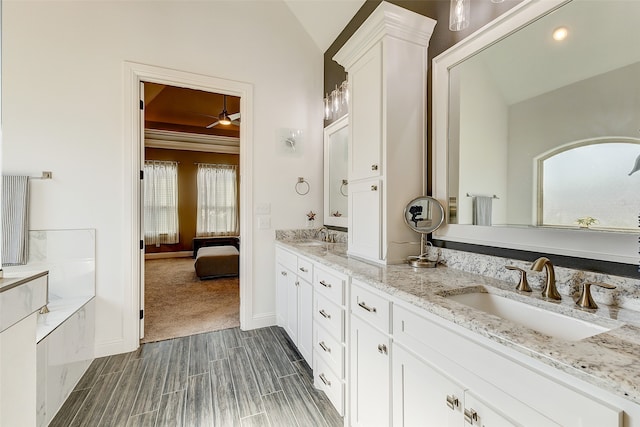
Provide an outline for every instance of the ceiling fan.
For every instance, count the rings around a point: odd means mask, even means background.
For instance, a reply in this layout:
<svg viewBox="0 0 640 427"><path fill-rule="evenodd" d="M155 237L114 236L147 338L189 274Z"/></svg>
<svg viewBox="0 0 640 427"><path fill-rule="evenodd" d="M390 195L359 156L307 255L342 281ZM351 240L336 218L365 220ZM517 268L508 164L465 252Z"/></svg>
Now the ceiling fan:
<svg viewBox="0 0 640 427"><path fill-rule="evenodd" d="M236 126L240 124L240 113L237 113L229 115L227 111L226 102L226 95L223 95L223 108L222 112L218 115L218 119L214 122L206 126L207 130L208 129L212 128L218 125L228 125L232 124L236 125Z"/></svg>

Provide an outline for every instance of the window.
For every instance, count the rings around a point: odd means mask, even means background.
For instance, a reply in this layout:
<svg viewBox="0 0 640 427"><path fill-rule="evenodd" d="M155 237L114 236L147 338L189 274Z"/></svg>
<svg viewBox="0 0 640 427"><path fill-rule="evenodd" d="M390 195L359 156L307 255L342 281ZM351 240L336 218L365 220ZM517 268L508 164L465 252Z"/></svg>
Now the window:
<svg viewBox="0 0 640 427"><path fill-rule="evenodd" d="M229 165L198 164L197 181L197 219L196 236L238 235L237 187L236 166Z"/></svg>
<svg viewBox="0 0 640 427"><path fill-rule="evenodd" d="M178 233L178 206L177 173L178 163L171 161L150 161L145 161L144 172L144 223L145 245L174 244L179 242Z"/></svg>

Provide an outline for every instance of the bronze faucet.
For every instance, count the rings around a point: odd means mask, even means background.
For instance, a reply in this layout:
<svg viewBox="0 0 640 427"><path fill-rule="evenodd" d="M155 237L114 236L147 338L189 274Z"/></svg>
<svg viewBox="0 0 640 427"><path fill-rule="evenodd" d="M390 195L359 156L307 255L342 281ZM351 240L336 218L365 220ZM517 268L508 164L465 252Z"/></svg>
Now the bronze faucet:
<svg viewBox="0 0 640 427"><path fill-rule="evenodd" d="M549 259L545 257L540 257L534 261L531 270L540 272L544 266L547 275L545 284L542 293L542 297L556 300L561 300L561 296L558 292L556 287L555 274L554 270L553 265Z"/></svg>

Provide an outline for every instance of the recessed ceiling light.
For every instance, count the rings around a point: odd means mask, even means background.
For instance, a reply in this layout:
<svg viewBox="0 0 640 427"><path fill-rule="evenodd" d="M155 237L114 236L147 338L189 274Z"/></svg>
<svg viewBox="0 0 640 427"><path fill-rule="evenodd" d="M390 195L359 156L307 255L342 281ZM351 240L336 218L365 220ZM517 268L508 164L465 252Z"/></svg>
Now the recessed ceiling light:
<svg viewBox="0 0 640 427"><path fill-rule="evenodd" d="M560 27L554 30L552 35L554 40L558 41L562 41L563 40L567 37L568 33L568 29L565 27Z"/></svg>

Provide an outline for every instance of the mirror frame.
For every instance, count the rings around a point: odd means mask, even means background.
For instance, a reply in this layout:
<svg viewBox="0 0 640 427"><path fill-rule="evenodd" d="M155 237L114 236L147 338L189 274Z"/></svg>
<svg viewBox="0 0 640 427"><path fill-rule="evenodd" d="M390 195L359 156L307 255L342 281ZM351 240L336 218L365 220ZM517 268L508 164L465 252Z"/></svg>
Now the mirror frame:
<svg viewBox="0 0 640 427"><path fill-rule="evenodd" d="M449 92L449 69L512 33L571 1L567 0L525 0L432 60L433 105L432 112L432 129L433 133L432 158L433 197L439 200L444 207L446 220L444 225L433 233L433 237L440 240L553 254L630 264L638 264L638 249L637 234L606 231L562 229L548 227L503 227L449 224L448 170Z"/></svg>
<svg viewBox="0 0 640 427"><path fill-rule="evenodd" d="M348 114L345 115L324 128L324 155L323 160L324 167L324 200L323 209L324 225L344 228L346 231L348 224L348 211L347 216L337 217L331 216L330 205L330 193L329 176L330 170L329 166L330 152L330 139L331 135L341 130L349 125ZM348 159L345 159L345 163L347 163Z"/></svg>

